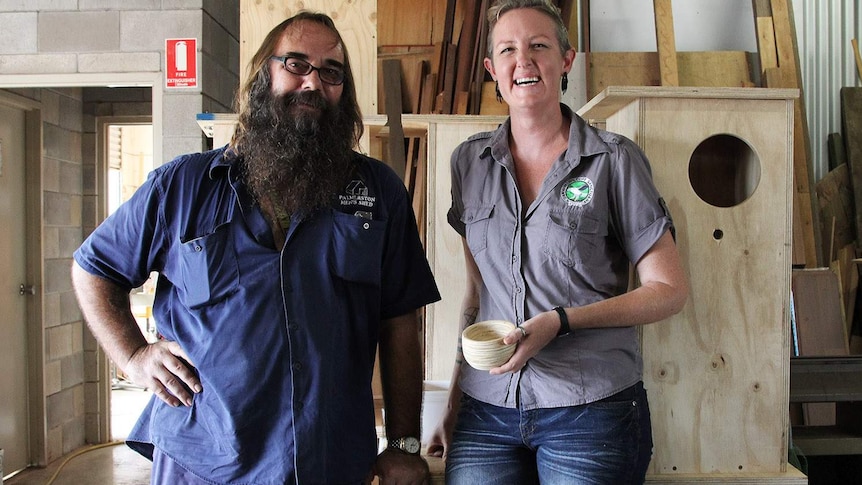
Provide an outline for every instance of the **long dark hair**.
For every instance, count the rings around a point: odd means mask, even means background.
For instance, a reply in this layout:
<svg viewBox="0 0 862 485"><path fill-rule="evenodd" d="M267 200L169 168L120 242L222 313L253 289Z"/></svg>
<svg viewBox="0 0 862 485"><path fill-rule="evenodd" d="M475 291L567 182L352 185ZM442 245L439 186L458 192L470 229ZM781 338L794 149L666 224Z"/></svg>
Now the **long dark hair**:
<svg viewBox="0 0 862 485"><path fill-rule="evenodd" d="M307 11L300 11L295 15L285 20L271 30L265 38L249 64L249 75L246 81L237 92L234 102L234 109L239 113L237 126L231 141L231 146L241 151L244 138L249 128L249 101L254 94L264 90L269 90L271 86L271 79L268 67L270 56L274 55L274 51L284 32L294 24L303 21L309 21L318 23L326 27L335 35L344 55L344 65L345 79L339 105L341 115L351 121L354 128L351 146L356 147L363 133L364 128L361 111L357 100L355 80L352 71L347 50L342 38L333 21L327 14Z"/></svg>

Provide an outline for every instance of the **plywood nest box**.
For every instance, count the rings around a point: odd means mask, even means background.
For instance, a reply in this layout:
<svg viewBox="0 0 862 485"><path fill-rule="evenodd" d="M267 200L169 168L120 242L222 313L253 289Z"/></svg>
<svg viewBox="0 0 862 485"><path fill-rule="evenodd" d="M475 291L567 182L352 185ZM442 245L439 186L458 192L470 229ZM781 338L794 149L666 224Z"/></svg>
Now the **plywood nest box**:
<svg viewBox="0 0 862 485"><path fill-rule="evenodd" d="M690 297L683 311L667 320L643 328L642 336L645 382L649 395L655 444L650 473L652 480L684 483L807 483L807 478L787 463L789 419L790 307L793 112L798 90L749 88L608 87L578 112L583 118L633 139L649 157L656 185L664 197L675 222L677 243L691 284Z"/></svg>

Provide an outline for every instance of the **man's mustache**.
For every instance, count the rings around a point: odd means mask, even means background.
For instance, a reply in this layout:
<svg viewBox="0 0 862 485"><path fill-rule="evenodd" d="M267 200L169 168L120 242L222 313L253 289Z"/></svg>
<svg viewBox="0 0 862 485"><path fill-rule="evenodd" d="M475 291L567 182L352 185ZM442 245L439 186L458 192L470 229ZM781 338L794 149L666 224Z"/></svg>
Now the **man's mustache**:
<svg viewBox="0 0 862 485"><path fill-rule="evenodd" d="M295 105L306 105L321 110L326 110L328 107L328 102L318 91L300 91L285 94L283 97L284 106L289 107Z"/></svg>

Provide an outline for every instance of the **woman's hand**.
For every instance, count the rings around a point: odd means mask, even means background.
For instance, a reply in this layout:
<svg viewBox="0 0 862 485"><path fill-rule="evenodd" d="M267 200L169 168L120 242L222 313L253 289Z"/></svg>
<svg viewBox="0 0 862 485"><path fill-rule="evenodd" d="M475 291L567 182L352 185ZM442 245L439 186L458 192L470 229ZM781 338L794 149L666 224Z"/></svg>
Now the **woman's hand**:
<svg viewBox="0 0 862 485"><path fill-rule="evenodd" d="M520 327L511 332L503 339L503 343L508 345L514 343L518 344L514 353L506 363L489 371L493 375L499 375L511 372L518 372L525 366L528 360L534 356L557 336L560 326L559 316L553 309L539 314L523 323Z"/></svg>

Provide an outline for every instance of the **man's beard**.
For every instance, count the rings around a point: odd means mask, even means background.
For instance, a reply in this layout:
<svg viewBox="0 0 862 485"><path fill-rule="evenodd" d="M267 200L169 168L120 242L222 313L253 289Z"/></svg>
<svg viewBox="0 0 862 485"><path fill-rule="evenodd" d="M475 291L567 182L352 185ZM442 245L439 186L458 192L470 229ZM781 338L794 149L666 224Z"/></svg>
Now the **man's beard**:
<svg viewBox="0 0 862 485"><path fill-rule="evenodd" d="M249 128L240 148L243 159L243 175L250 192L258 202L269 200L277 211L288 214L307 213L330 205L334 197L345 185L350 174L354 126L317 92L297 92L275 97L267 90L249 100L248 110Z"/></svg>

